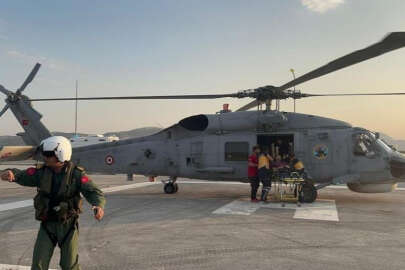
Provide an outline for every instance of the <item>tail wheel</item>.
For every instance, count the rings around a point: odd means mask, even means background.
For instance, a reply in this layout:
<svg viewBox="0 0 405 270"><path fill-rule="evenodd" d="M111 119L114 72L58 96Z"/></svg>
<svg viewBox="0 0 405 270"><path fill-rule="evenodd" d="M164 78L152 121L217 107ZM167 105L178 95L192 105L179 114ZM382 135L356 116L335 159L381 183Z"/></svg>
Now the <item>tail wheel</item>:
<svg viewBox="0 0 405 270"><path fill-rule="evenodd" d="M315 187L312 183L307 182L303 184L301 190L299 194L299 201L302 203L311 203L315 201L317 197L317 191Z"/></svg>

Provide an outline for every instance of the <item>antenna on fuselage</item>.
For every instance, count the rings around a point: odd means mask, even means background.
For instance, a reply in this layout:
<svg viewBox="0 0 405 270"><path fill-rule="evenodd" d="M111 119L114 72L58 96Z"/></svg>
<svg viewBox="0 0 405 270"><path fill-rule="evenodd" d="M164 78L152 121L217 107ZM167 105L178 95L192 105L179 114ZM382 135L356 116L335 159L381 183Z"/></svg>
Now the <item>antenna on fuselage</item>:
<svg viewBox="0 0 405 270"><path fill-rule="evenodd" d="M77 136L77 127L78 111L78 98L77 100L78 96L78 80L76 80L75 89L76 87L76 93L75 108L75 136Z"/></svg>
<svg viewBox="0 0 405 270"><path fill-rule="evenodd" d="M294 96L293 101L294 99L293 103L294 101L294 114L296 111L296 99L295 97L296 89L294 84L293 90ZM290 71L292 73L294 81L296 79L295 74L295 72L293 68L291 68Z"/></svg>

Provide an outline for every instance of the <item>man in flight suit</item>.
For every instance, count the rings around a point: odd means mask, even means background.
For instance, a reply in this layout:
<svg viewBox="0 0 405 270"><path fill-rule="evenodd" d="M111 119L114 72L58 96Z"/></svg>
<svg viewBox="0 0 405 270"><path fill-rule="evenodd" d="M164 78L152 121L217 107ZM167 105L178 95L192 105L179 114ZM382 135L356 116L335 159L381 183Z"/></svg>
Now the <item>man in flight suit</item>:
<svg viewBox="0 0 405 270"><path fill-rule="evenodd" d="M78 251L78 218L81 211L82 202L81 193L91 205L96 219L101 220L104 215L104 211L105 199L103 193L86 174L84 169L73 164L70 160L72 152L72 148L69 140L60 136L54 136L42 141L40 147L45 164L43 166L39 166L25 170L11 169L7 170L1 174L1 179L5 181L14 182L24 186L37 187L38 192L34 199L35 218L41 222L34 249L32 263L32 270L44 270L49 268L49 264L56 245L61 249L60 265L63 270L73 269L75 270L80 269Z"/></svg>

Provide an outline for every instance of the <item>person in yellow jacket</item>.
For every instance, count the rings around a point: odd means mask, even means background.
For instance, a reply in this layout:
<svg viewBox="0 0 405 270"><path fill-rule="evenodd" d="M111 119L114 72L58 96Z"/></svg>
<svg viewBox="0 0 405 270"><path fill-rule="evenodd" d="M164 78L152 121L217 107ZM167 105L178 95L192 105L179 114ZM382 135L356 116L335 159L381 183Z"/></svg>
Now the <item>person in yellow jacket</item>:
<svg viewBox="0 0 405 270"><path fill-rule="evenodd" d="M262 189L261 199L263 202L267 201L267 197L269 192L271 188L271 169L270 164L273 160L273 158L269 155L267 147L263 147L258 159L258 175L259 179L263 186Z"/></svg>
<svg viewBox="0 0 405 270"><path fill-rule="evenodd" d="M301 175L304 175L305 171L305 167L302 161L297 158L293 152L291 155L290 153L290 167L293 172L297 172Z"/></svg>

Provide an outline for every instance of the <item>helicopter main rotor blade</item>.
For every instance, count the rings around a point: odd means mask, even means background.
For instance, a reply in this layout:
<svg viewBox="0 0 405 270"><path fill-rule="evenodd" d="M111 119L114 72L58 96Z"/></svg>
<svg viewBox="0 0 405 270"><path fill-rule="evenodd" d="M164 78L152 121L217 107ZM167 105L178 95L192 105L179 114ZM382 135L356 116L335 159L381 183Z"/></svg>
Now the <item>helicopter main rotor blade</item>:
<svg viewBox="0 0 405 270"><path fill-rule="evenodd" d="M0 117L6 112L9 107L9 106L7 103L4 108L0 111Z"/></svg>
<svg viewBox="0 0 405 270"><path fill-rule="evenodd" d="M405 92L401 92L403 93L357 93L339 94L307 94L303 93L301 97L326 97L330 96L330 97L349 96L388 96L401 95L405 95Z"/></svg>
<svg viewBox="0 0 405 270"><path fill-rule="evenodd" d="M237 97L237 94L216 94L212 95L179 95L157 96L133 96L111 97L93 97L71 98L55 98L33 99L28 100L30 101L61 101L84 100L129 100L156 99L163 99L161 100L170 99L213 99L231 97Z"/></svg>
<svg viewBox="0 0 405 270"><path fill-rule="evenodd" d="M277 91L279 92L302 83L322 76L341 69L378 56L391 51L401 48L405 46L405 32L393 32L389 34L379 42L372 45L361 50L356 51L332 61L325 65L318 68L295 79L279 87L269 90L273 92ZM249 103L236 111L248 110L256 106L255 102L251 102Z"/></svg>
<svg viewBox="0 0 405 270"><path fill-rule="evenodd" d="M38 71L41 66L41 64L40 63L36 63L36 64L24 82L21 86L17 91L16 94L19 95L23 92L27 85L32 82L32 81L36 75Z"/></svg>
<svg viewBox="0 0 405 270"><path fill-rule="evenodd" d="M361 49L332 61L325 65L301 76L277 88L280 90L284 90L302 83L313 79L358 63L378 56L391 51L401 48L405 46L405 32L392 32L385 37L381 41L363 49Z"/></svg>
<svg viewBox="0 0 405 270"><path fill-rule="evenodd" d="M308 97L332 97L353 96L388 96L401 95L405 95L405 91L401 93L358 93L338 94L315 94L299 93L295 93L295 94L294 101L297 99ZM259 105L259 100L255 100L251 102L242 107L235 111L245 111L250 109ZM260 104L262 103L264 102L260 102Z"/></svg>
<svg viewBox="0 0 405 270"><path fill-rule="evenodd" d="M5 88L1 85L0 86L0 92L1 92L8 96L10 93L10 91Z"/></svg>

